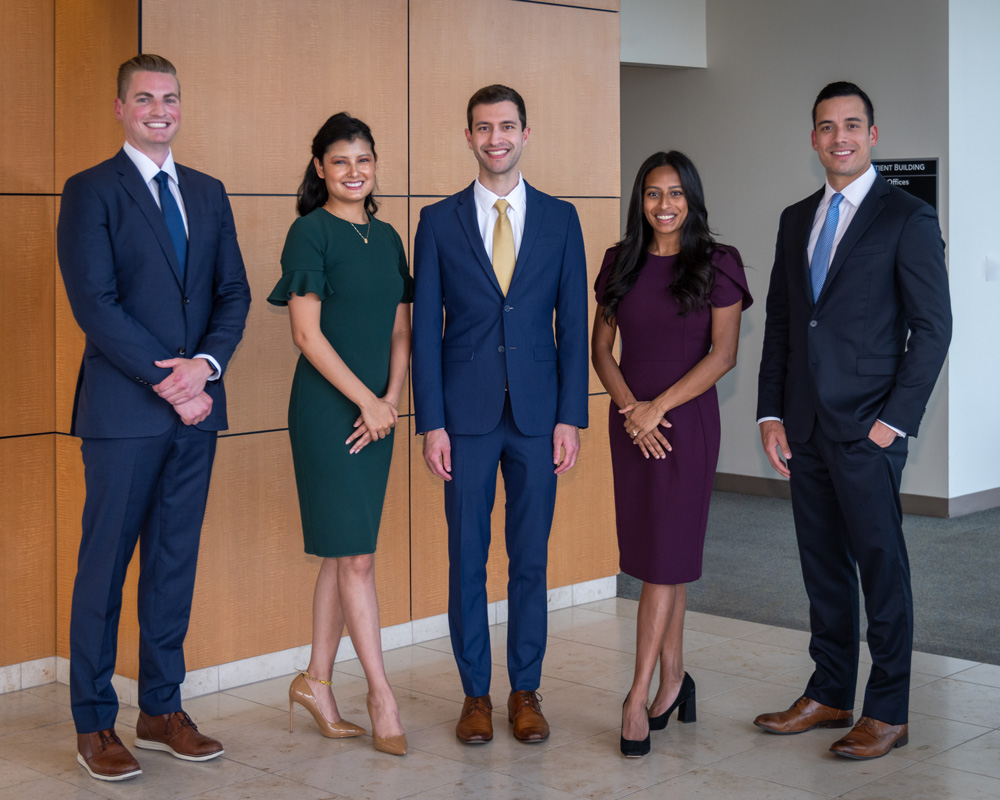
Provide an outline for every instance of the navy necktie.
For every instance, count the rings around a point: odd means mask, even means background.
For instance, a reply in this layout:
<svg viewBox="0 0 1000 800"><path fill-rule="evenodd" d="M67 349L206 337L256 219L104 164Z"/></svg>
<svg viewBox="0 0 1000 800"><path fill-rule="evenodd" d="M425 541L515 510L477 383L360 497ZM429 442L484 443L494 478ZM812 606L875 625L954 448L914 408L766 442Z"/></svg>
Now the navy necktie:
<svg viewBox="0 0 1000 800"><path fill-rule="evenodd" d="M159 188L160 206L176 253L182 277L185 273L187 249L187 237L183 219L178 205L169 187L169 175L161 170L154 178Z"/></svg>
<svg viewBox="0 0 1000 800"><path fill-rule="evenodd" d="M816 243L811 264L811 278L814 303L817 300L827 276L831 254L839 220L839 206L844 196L840 192L833 194L824 223Z"/></svg>

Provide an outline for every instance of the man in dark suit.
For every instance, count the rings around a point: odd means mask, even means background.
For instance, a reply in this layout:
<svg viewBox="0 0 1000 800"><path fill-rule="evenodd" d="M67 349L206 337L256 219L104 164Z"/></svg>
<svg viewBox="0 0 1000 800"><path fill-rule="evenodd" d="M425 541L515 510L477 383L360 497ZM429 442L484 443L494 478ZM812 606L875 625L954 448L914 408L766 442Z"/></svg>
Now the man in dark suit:
<svg viewBox="0 0 1000 800"><path fill-rule="evenodd" d="M951 339L951 317L944 247L934 209L883 180L871 166L871 147L879 141L871 101L857 85L838 81L822 89L814 104L812 143L827 174L826 187L782 213L768 298L757 412L764 451L775 470L790 480L793 510L805 586L810 600L811 654L816 666L802 697L787 711L759 715L754 724L774 734L795 734L817 727L851 728L859 654L858 573L865 596L872 667L858 724L829 749L855 760L877 758L908 742L907 722L913 623L909 568L903 532L899 489L909 436L915 436Z"/></svg>
<svg viewBox="0 0 1000 800"><path fill-rule="evenodd" d="M479 178L458 194L422 210L415 241L413 385L417 432L424 434L424 459L433 474L443 479L449 536L449 621L452 643L466 698L456 734L463 743L482 743L492 739L491 662L487 614L486 569L498 463L503 474L506 499L506 546L509 559L507 659L511 690L507 706L515 737L524 742L542 742L550 733L537 696L547 632L547 545L554 509L557 476L574 467L579 447L578 428L587 426L588 354L586 266L581 229L575 207L531 188L516 168L529 134L523 98L511 88L494 84L475 92L467 107L467 141L479 164Z"/></svg>
<svg viewBox="0 0 1000 800"><path fill-rule="evenodd" d="M118 702L111 680L116 660L117 632L126 570L141 532L138 610L140 633L136 747L166 751L183 760L202 761L222 755L221 743L202 734L181 708L180 686L185 676L183 644L189 621L200 534L218 431L228 427L222 374L241 338L251 298L228 199L220 181L174 163L169 146L180 126L180 88L173 65L161 57L143 53L120 66L115 113L124 126L126 144L113 158L68 179L63 192L57 238L60 267L74 316L87 337L73 411L72 433L82 438L86 493L70 629L70 682L72 709L78 737L78 761L95 779L116 781L142 774L139 765L114 731Z"/></svg>

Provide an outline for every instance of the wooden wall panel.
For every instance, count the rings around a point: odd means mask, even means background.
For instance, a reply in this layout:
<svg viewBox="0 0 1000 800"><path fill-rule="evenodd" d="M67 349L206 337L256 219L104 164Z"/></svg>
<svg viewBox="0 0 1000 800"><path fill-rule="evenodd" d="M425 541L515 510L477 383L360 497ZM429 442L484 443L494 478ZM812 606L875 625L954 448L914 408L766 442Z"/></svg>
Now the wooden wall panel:
<svg viewBox="0 0 1000 800"><path fill-rule="evenodd" d="M549 545L548 587L553 588L618 574L618 558L614 524L613 490L607 427L607 396L599 395L589 399L590 428L581 431L581 454L576 467L559 478L556 508ZM411 556L415 587L412 603L413 620L447 612L448 578L447 527L444 513L442 481L431 474L422 459L423 437L416 435L411 420L410 468L412 544ZM498 471L496 498L491 524L491 544L487 572L487 590L490 602L506 597L507 563L504 539L505 516L503 483Z"/></svg>
<svg viewBox="0 0 1000 800"><path fill-rule="evenodd" d="M59 192L68 177L112 156L125 140L121 126L114 117L117 69L120 64L136 54L138 46L138 11L140 3L135 0L57 0L55 19L55 108L57 123L55 127L55 191Z"/></svg>
<svg viewBox="0 0 1000 800"><path fill-rule="evenodd" d="M581 432L581 451L576 468L560 477L555 516L549 547L549 587L562 586L618 574L618 556L615 532L613 490L607 420L608 399L605 394L589 398L589 427Z"/></svg>
<svg viewBox="0 0 1000 800"><path fill-rule="evenodd" d="M6 381L0 397L0 436L9 436L52 432L54 424L54 361L53 348L54 304L54 263L55 201L52 196L0 196L0 219L7 223L0 226L0 280L8 299L0 307L0 339L4 344L0 356L0 370L16 379Z"/></svg>
<svg viewBox="0 0 1000 800"><path fill-rule="evenodd" d="M175 149L178 160L222 179L231 193L293 193L310 158L311 137L332 113L346 110L370 124L383 167L378 178L383 193L405 195L407 191L407 125L406 116L407 0L298 0L279 4L265 0L143 0L143 47L168 57L177 67L182 89L184 121Z"/></svg>
<svg viewBox="0 0 1000 800"><path fill-rule="evenodd" d="M4 0L0 5L0 85L0 144L0 193L51 193L53 189L53 60L54 0Z"/></svg>
<svg viewBox="0 0 1000 800"><path fill-rule="evenodd" d="M300 518L287 433L281 432L220 438L204 530L191 624L186 647L188 670L307 644L311 639L311 598L320 559L303 554ZM409 581L408 436L401 435L395 438L394 455L376 558L376 580L383 626L409 621Z"/></svg>
<svg viewBox="0 0 1000 800"><path fill-rule="evenodd" d="M184 126L175 148L177 159L223 179L230 191L254 298L246 336L228 375L233 433L220 441L203 540L187 657L191 670L295 646L310 640L310 597L319 560L304 556L284 415L295 356L285 313L265 303L279 272L279 257L312 134L329 114L346 109L371 123L380 155L379 184L386 197L382 215L409 245L424 196L447 196L470 182L477 169L463 137L465 104L471 91L494 80L512 84L525 95L532 132L522 165L528 180L544 191L572 198L581 214L591 284L605 249L618 237L618 16L594 9L617 9L617 0L583 0L565 5L500 0L500 5L453 0L384 0L309 0L276 6L265 1L142 0L143 48L167 56L178 66L184 99ZM133 0L84 0L55 5L55 116L73 109L75 125L56 125L54 183L57 190L67 176L114 154L123 136L113 116L114 70L137 48L138 6ZM444 612L448 567L441 484L425 469L411 417L400 418L376 564L383 626ZM581 464L561 480L550 554L549 585L554 587L614 574L616 568L605 396L591 397L591 428L583 433ZM78 439L55 436L55 634L57 654L68 656L68 622L84 490ZM66 431L82 343L58 280L53 280L55 427ZM126 583L118 673L136 675L135 567ZM490 600L504 597L503 492L499 488L489 575ZM352 27L352 51L368 54L363 58L342 56L343 19L363 18L366 24ZM585 131L587 168L580 168L579 146L567 147L567 134ZM586 109L580 104L578 86L586 86ZM590 391L601 391L593 375Z"/></svg>
<svg viewBox="0 0 1000 800"><path fill-rule="evenodd" d="M230 434L287 428L287 407L292 378L299 352L292 341L287 309L268 304L267 298L281 274L280 257L288 229L296 217L293 197L242 197L231 198L241 248L246 266L253 299L243 339L227 371L226 379ZM380 200L379 218L391 224L399 231L405 247L407 243L407 203L405 198L388 197ZM408 413L408 392L404 392L399 413Z"/></svg>
<svg viewBox="0 0 1000 800"><path fill-rule="evenodd" d="M49 435L0 440L0 581L0 666L52 656L55 650L55 552L53 486L54 460L53 437Z"/></svg>
<svg viewBox="0 0 1000 800"><path fill-rule="evenodd" d="M520 167L531 183L545 192L562 196L619 197L619 15L557 6L501 0L489 3L458 0L425 0L411 7L410 114L411 152L421 154L411 162L410 194L449 196L474 178L477 165L464 137L466 105L473 91L492 82L510 85L524 97L530 133Z"/></svg>

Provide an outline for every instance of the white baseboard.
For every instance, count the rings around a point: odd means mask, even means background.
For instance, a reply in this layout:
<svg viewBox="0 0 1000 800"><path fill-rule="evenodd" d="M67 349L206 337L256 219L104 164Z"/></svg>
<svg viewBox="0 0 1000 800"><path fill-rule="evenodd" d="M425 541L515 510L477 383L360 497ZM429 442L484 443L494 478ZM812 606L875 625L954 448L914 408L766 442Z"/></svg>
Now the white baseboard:
<svg viewBox="0 0 1000 800"><path fill-rule="evenodd" d="M271 678L283 676L305 668L309 661L310 645L297 647L190 671L181 687L182 697L188 698L225 690ZM0 667L0 694L20 690L55 681L69 684L69 660L61 657L51 657L29 662ZM448 636L447 614L442 614L383 628L381 632L383 652ZM550 611L615 597L617 590L617 575L548 590L548 607ZM122 704L136 705L138 700L137 680L114 674L112 683ZM488 604L489 624L504 624L507 620L507 600ZM336 657L338 663L356 658L356 653L349 637L343 637Z"/></svg>

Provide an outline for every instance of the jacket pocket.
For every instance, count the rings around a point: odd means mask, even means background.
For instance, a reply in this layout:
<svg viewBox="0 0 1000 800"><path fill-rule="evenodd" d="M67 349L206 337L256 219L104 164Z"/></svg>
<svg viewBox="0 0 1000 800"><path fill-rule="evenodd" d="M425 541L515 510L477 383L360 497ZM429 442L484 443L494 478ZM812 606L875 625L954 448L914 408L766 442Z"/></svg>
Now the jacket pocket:
<svg viewBox="0 0 1000 800"><path fill-rule="evenodd" d="M898 371L901 359L899 356L870 356L857 358L857 374L860 376L880 376L895 375Z"/></svg>
<svg viewBox="0 0 1000 800"><path fill-rule="evenodd" d="M470 347L454 346L443 347L442 361L457 362L472 361L474 357L474 348Z"/></svg>

